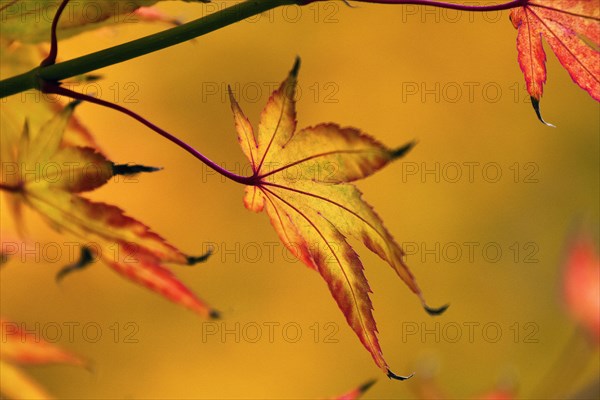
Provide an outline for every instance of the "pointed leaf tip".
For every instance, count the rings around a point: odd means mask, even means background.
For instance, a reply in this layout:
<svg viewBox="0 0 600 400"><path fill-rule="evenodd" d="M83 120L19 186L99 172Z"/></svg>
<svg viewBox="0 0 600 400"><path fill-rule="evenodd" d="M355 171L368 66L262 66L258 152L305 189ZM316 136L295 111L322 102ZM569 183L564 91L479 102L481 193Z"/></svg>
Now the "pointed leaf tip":
<svg viewBox="0 0 600 400"><path fill-rule="evenodd" d="M301 60L299 56L297 56L294 63L292 70L290 71L290 75L294 77L295 79L298 75L299 69L300 68Z"/></svg>
<svg viewBox="0 0 600 400"><path fill-rule="evenodd" d="M114 164L113 167L113 175L133 175L144 172L154 172L159 171L163 168L132 164Z"/></svg>
<svg viewBox="0 0 600 400"><path fill-rule="evenodd" d="M204 254L200 256L187 256L187 265L191 266L196 264L197 263L205 262L212 254L212 250L209 250Z"/></svg>
<svg viewBox="0 0 600 400"><path fill-rule="evenodd" d="M375 384L377 380L375 379L371 379L363 384L359 387L359 391L362 393L366 392L369 389ZM389 373L389 370L388 371Z"/></svg>
<svg viewBox="0 0 600 400"><path fill-rule="evenodd" d="M449 307L450 304L447 304L442 306L438 308L434 308L430 307L425 304L423 306L425 310L429 315L436 316L443 314Z"/></svg>
<svg viewBox="0 0 600 400"><path fill-rule="evenodd" d="M409 374L411 375L405 376L400 376L395 374L390 370L388 368L387 372L387 376L388 378L397 380L402 381L407 380L413 377L414 375L414 373Z"/></svg>
<svg viewBox="0 0 600 400"><path fill-rule="evenodd" d="M213 309L213 310L210 311L209 316L212 319L220 319L221 317L221 313L218 311Z"/></svg>
<svg viewBox="0 0 600 400"><path fill-rule="evenodd" d="M406 144L401 147L391 151L390 155L391 155L392 160L403 157L411 151L413 147L417 144L417 140L414 140Z"/></svg>
<svg viewBox="0 0 600 400"><path fill-rule="evenodd" d="M540 101L534 97L532 95L531 100L531 102L534 109L538 118L541 122L547 126L555 128L556 126L550 123L546 122L543 118L541 114L540 105Z"/></svg>

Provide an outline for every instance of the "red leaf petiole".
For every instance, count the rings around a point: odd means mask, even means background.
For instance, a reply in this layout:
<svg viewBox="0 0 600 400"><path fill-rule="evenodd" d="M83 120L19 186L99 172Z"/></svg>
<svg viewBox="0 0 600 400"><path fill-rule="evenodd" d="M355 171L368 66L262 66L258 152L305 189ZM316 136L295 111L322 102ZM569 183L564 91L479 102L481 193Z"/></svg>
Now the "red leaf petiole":
<svg viewBox="0 0 600 400"><path fill-rule="evenodd" d="M42 92L63 95L71 98L96 104L118 111L136 120L154 131L168 140L174 143L189 153L209 167L227 178L235 182L246 185L255 185L259 180L254 176L244 176L238 175L222 167L205 156L190 145L147 120L138 114L122 106L94 97L85 94L79 93L63 87L58 83L42 82L40 89Z"/></svg>

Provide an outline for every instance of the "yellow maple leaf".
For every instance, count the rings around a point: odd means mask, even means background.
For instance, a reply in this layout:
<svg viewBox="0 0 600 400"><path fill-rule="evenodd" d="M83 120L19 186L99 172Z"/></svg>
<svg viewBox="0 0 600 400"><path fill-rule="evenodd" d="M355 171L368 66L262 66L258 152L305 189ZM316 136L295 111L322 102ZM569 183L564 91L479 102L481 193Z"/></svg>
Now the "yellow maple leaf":
<svg viewBox="0 0 600 400"><path fill-rule="evenodd" d="M446 307L436 310L427 307L413 276L403 261L404 254L373 209L362 199L359 190L349 182L367 177L403 155L412 147L412 143L395 150L389 149L371 137L355 128L344 128L328 122L296 131L295 90L300 63L298 59L288 77L271 96L261 115L257 134L230 92L231 105L240 144L253 169L252 185L246 187L244 202L247 208L256 212L266 211L275 230L286 247L305 264L319 273L326 282L332 295L365 348L370 352L377 365L391 378L406 379L392 373L384 358L378 341L376 325L369 296L370 289L359 257L345 239L349 236L354 237L388 263L413 292L419 296L424 307L432 314L441 313Z"/></svg>
<svg viewBox="0 0 600 400"><path fill-rule="evenodd" d="M94 148L61 145L64 132L76 103L71 103L41 128L37 135L31 136L27 122L20 136L9 129L2 129L2 158L0 187L7 195L7 201L17 220L17 225L21 225L21 206L26 205L37 212L55 229L75 236L88 246L93 244L89 250L94 258L98 258L122 275L155 291L175 302L183 305L205 317L216 317L217 313L187 288L162 264L167 263L190 265L205 260L207 255L196 257L188 256L159 236L142 223L128 216L119 208L108 204L93 202L81 196L80 192L92 190L104 184L115 175L124 175L157 170L153 168L136 165L115 164Z"/></svg>

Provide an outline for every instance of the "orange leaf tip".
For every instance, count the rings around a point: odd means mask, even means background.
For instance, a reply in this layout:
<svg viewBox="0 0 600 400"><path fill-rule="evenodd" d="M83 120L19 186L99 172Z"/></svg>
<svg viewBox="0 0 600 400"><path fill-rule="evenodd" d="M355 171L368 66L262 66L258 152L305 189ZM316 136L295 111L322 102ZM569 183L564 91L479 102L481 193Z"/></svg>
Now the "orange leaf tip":
<svg viewBox="0 0 600 400"><path fill-rule="evenodd" d="M388 378L397 380L402 381L407 380L413 377L414 375L414 373L409 374L411 375L406 376L402 376L394 374L391 370L390 371L388 368L387 373Z"/></svg>

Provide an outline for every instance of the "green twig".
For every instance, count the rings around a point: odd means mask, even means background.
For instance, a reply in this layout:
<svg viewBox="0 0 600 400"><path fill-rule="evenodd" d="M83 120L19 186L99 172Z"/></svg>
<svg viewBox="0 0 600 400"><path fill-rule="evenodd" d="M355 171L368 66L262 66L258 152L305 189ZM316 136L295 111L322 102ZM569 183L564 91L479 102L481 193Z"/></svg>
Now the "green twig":
<svg viewBox="0 0 600 400"><path fill-rule="evenodd" d="M277 7L300 3L295 0L248 0L243 2L182 25L126 43L83 56L67 61L47 66L41 66L23 74L0 81L0 99L30 89L37 89L41 80L56 82L135 58L150 53L179 44Z"/></svg>
<svg viewBox="0 0 600 400"><path fill-rule="evenodd" d="M128 60L163 49L195 38L261 13L284 5L305 5L325 0L248 0L185 24L139 39L67 61L51 65L43 65L26 73L0 81L0 99L30 89L38 89L43 81L56 82ZM477 11L482 12L494 10L503 10L525 5L529 0L513 0L503 4L487 6L472 6L428 0L355 0L361 2L402 5L409 4L426 5L468 11Z"/></svg>

